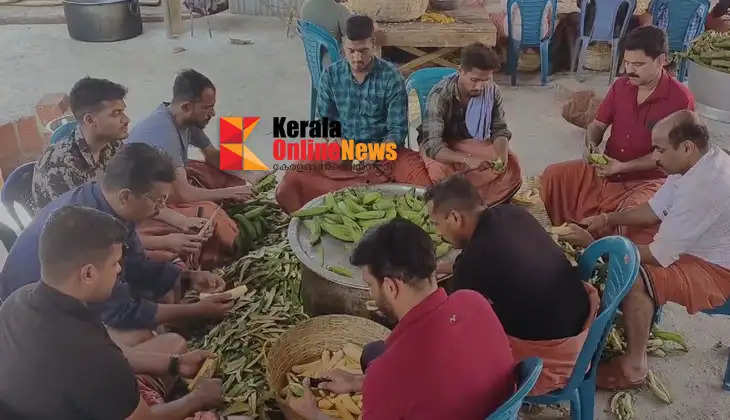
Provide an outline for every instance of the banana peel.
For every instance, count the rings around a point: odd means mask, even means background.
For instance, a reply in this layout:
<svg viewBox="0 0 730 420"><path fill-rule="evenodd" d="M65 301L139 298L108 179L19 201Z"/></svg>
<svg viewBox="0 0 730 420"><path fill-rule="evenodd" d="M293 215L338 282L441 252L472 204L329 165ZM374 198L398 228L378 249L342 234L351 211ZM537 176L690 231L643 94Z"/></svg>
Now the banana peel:
<svg viewBox="0 0 730 420"><path fill-rule="evenodd" d="M634 398L632 394L626 391L622 391L615 394L610 401L610 411L620 420L630 420L634 419L635 414L633 406L634 404Z"/></svg>
<svg viewBox="0 0 730 420"><path fill-rule="evenodd" d="M650 369L647 374L647 380L646 382L649 389L656 397L662 401L667 404L672 404L672 399L667 388L654 374Z"/></svg>

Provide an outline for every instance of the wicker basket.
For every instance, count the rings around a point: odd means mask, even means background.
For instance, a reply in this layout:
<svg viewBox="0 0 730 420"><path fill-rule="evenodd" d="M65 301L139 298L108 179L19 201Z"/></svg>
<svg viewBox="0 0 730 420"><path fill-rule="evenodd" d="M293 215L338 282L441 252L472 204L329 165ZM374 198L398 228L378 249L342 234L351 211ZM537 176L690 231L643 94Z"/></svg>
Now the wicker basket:
<svg viewBox="0 0 730 420"><path fill-rule="evenodd" d="M426 11L429 4L429 0L349 0L348 5L349 9L355 13L368 15L378 22L400 22L411 21L420 18Z"/></svg>
<svg viewBox="0 0 730 420"><path fill-rule="evenodd" d="M385 339L391 331L381 325L368 319L349 315L325 315L309 319L299 324L280 336L267 354L267 381L270 388L274 393L282 411L288 420L300 420L301 417L292 412L280 397L280 393L287 383L287 374L293 366L313 361L319 359L325 349L332 351L338 351L347 343L363 346L371 342Z"/></svg>
<svg viewBox="0 0 730 420"><path fill-rule="evenodd" d="M609 71L611 64L611 46L606 43L596 43L589 46L586 50L584 65L585 68L595 71Z"/></svg>
<svg viewBox="0 0 730 420"><path fill-rule="evenodd" d="M523 72L534 72L540 69L540 53L522 52L518 60L518 71Z"/></svg>

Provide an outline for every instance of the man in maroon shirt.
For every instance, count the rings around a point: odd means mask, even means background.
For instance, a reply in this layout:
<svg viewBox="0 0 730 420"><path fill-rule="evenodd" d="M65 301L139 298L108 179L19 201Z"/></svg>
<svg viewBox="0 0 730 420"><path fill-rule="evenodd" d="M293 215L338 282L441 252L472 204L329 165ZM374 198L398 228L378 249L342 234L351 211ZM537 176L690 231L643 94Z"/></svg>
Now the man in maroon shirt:
<svg viewBox="0 0 730 420"><path fill-rule="evenodd" d="M387 339L383 353L367 366L366 375L354 375L340 371L327 372L322 376L332 380L319 386L336 393L363 392L363 420L441 420L446 419L483 420L511 395L515 388L513 371L515 364L505 332L487 300L477 292L466 290L459 291L449 296L437 285L435 275L435 252L430 237L416 225L402 219L395 219L373 230L361 240L350 258L352 263L363 268L363 275L378 306L384 313L400 321ZM332 419L317 408L308 389L303 399L289 399L290 406L306 420Z"/></svg>
<svg viewBox="0 0 730 420"><path fill-rule="evenodd" d="M616 80L601 104L595 120L586 129L584 160L570 161L552 165L546 168L541 178L541 195L553 224L558 225L598 214L636 207L648 201L663 183L666 176L658 167L652 155L651 129L658 121L679 110L694 109L694 98L690 91L666 71L667 43L666 34L659 28L652 26L638 27L628 34L625 40L624 63L627 75ZM618 233L623 234L639 244L649 244L658 226L651 226L602 232L601 236ZM605 147L606 166L589 163L588 154L597 153L609 125L611 133Z"/></svg>

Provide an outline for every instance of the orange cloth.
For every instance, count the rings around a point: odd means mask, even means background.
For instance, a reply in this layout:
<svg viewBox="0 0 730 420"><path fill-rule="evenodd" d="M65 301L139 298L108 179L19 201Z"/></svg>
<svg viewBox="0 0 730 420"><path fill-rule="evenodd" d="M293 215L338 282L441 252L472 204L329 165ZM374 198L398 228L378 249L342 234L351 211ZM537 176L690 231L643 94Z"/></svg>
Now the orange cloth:
<svg viewBox="0 0 730 420"><path fill-rule="evenodd" d="M515 360L523 360L530 357L540 357L543 361L543 369L535 386L529 394L530 396L542 395L565 386L573 372L575 364L584 344L591 326L597 315L600 305L600 299L597 289L588 283L584 283L590 301L590 310L582 331L576 336L567 338L548 340L530 341L508 336Z"/></svg>
<svg viewBox="0 0 730 420"><path fill-rule="evenodd" d="M235 240L239 233L238 226L222 209L216 215L213 221L215 225L213 234L203 246L198 260L203 269L210 269L222 266L232 261L235 254ZM203 162L190 160L186 166L189 183L204 188L214 189L242 185L246 182L242 179L224 172ZM198 208L202 208L202 218L210 218L217 207L217 203L209 202L175 203L169 203L167 207L188 217L197 217ZM178 232L176 228L161 222L149 219L137 225L137 233L141 236L161 236ZM186 262L187 256L164 250L146 250L146 255L151 259L157 261L170 261L178 257Z"/></svg>
<svg viewBox="0 0 730 420"><path fill-rule="evenodd" d="M647 264L642 265L652 284L656 305L662 305L669 301L677 303L685 307L688 313L693 314L699 311L724 305L730 296L730 270L721 267L694 256L682 254L678 260L666 268Z"/></svg>
<svg viewBox="0 0 730 420"><path fill-rule="evenodd" d="M664 183L664 179L655 179L620 182L611 182L597 174L596 170L582 160L575 160L551 165L546 168L541 177L541 196L553 225L560 225L566 222L577 221L589 216L631 208L646 203ZM659 224L646 227L624 227L603 233L599 236L619 234L627 237L638 244L647 244L651 242L658 229Z"/></svg>
<svg viewBox="0 0 730 420"><path fill-rule="evenodd" d="M291 213L299 209L311 200L322 195L339 189L357 185L391 183L411 184L424 187L430 186L431 182L422 159L418 153L409 149L397 148L398 158L394 161L384 161L379 163L379 170L370 166L365 173L361 174L354 173L349 166L333 162L329 164L316 161L301 161L295 164L303 166L288 170L276 189L276 199L279 204L287 213Z"/></svg>
<svg viewBox="0 0 730 420"><path fill-rule="evenodd" d="M509 151L506 170L502 173L498 173L490 168L466 172L464 176L476 187L485 203L490 206L504 202L511 198L520 188L522 181L521 169L517 157ZM497 156L491 143L467 139L449 143L449 147L453 150L471 154L476 157L491 160L495 160ZM431 180L435 183L468 168L463 164L445 164L424 156L424 161Z"/></svg>

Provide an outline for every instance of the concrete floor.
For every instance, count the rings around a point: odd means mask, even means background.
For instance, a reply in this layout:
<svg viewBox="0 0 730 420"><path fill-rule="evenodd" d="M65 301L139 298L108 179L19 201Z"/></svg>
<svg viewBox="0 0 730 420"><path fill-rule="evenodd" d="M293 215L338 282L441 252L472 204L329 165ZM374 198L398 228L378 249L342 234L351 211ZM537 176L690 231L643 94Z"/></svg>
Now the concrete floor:
<svg viewBox="0 0 730 420"><path fill-rule="evenodd" d="M147 114L163 100L169 100L174 73L181 68L192 67L209 76L218 87L218 116L262 115L262 121L253 133L249 145L258 156L270 156L271 132L271 116L285 116L292 119L307 119L309 114L309 79L300 42L297 38L287 39L283 25L278 19L223 14L212 18L214 25L214 39L209 38L202 20L197 25L194 40L188 33L176 40L167 39L162 24L145 24L144 35L131 40L108 44L89 44L70 40L64 25L0 26L3 48L0 52L0 71L4 82L0 87L0 120L15 118L28 113L44 93L69 90L74 82L85 75L108 78L129 87L128 112L134 123ZM730 410L730 400L720 387L727 356L727 346L713 349L716 343L730 336L730 323L723 319L704 315L688 316L682 308L668 304L661 328L682 332L692 348L689 354L665 359L651 359L650 365L665 381L676 401L667 407L645 391L637 395L637 419L726 419ZM560 106L555 102L559 88L537 86L530 77L515 89L500 79L504 92L507 118L514 135L512 145L527 175L539 174L548 163L579 157L584 131L565 122L560 116ZM610 393L600 392L596 405L596 419L613 418L604 412ZM238 46L229 43L229 37L254 40L254 45ZM588 85L599 87L608 84L601 76L595 76ZM210 124L207 134L215 141L218 134L218 124ZM184 47L186 51L174 54L174 47ZM6 221L8 216L0 211L0 221Z"/></svg>

